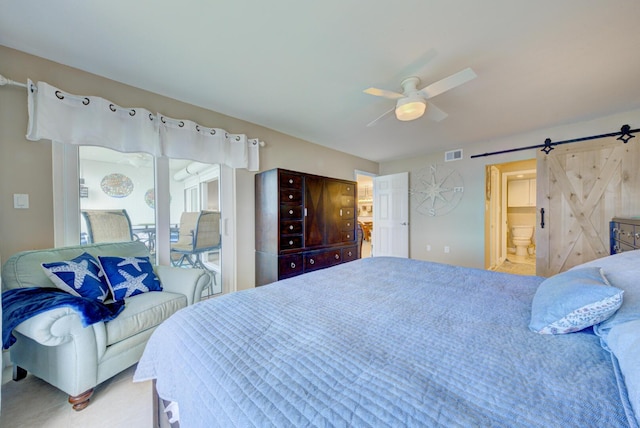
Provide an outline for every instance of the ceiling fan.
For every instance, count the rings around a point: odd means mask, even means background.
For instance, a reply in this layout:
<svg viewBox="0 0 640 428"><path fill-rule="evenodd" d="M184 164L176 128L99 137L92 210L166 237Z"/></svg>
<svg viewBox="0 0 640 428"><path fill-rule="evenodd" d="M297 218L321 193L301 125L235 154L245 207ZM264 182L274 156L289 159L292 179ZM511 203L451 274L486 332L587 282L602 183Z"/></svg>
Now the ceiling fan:
<svg viewBox="0 0 640 428"><path fill-rule="evenodd" d="M470 68L466 68L452 75L419 89L420 79L416 76L405 78L401 83L404 92L400 93L372 87L364 90L365 93L376 96L397 100L395 107L387 111L367 125L368 127L372 126L389 114L394 111L398 120L403 121L409 121L414 120L424 115L426 110L427 117L438 122L446 118L448 114L438 108L431 102L427 103L428 100L440 94L463 84L477 77L476 73Z"/></svg>

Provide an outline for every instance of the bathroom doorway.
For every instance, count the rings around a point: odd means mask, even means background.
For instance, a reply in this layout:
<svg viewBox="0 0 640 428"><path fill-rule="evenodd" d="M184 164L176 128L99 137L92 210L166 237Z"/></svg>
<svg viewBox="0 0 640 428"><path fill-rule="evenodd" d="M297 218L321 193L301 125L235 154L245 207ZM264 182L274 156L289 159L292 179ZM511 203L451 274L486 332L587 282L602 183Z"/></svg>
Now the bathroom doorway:
<svg viewBox="0 0 640 428"><path fill-rule="evenodd" d="M490 165L486 166L486 186L485 247L485 268L490 270L527 275L535 275L536 270L535 261L536 189L536 159Z"/></svg>

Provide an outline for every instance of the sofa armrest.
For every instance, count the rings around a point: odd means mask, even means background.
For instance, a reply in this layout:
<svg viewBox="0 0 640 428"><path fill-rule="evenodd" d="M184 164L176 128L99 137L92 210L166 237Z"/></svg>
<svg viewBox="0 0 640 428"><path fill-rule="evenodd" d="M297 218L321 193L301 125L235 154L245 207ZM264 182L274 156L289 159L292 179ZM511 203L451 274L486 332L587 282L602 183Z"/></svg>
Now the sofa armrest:
<svg viewBox="0 0 640 428"><path fill-rule="evenodd" d="M71 308L65 307L60 307L41 313L30 318L19 324L14 330L45 346L56 346L71 341L82 332L85 327L83 327L79 314Z"/></svg>
<svg viewBox="0 0 640 428"><path fill-rule="evenodd" d="M162 284L163 290L176 293L182 294L187 297L187 304L191 305L200 301L203 290L209 283L211 279L207 272L202 269L191 269L168 266L156 266L156 272Z"/></svg>

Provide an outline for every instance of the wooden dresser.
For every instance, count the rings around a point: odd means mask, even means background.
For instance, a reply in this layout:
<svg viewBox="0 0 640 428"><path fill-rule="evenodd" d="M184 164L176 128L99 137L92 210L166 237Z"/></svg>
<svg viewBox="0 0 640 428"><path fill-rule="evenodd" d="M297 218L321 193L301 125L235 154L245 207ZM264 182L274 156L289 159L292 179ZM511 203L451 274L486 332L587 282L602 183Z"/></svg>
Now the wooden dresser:
<svg viewBox="0 0 640 428"><path fill-rule="evenodd" d="M610 224L610 254L614 254L637 249L640 249L640 218L627 219L623 218L613 218Z"/></svg>
<svg viewBox="0 0 640 428"><path fill-rule="evenodd" d="M281 169L274 169L255 175L256 249L256 285L258 286L311 271L358 259L356 236L356 182L336 179Z"/></svg>

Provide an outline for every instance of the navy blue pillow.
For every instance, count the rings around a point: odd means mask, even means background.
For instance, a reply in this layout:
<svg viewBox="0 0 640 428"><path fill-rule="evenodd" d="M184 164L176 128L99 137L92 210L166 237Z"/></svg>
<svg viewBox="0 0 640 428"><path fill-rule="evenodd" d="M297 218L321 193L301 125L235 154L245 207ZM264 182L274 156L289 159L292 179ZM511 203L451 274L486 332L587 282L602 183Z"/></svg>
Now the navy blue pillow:
<svg viewBox="0 0 640 428"><path fill-rule="evenodd" d="M151 263L149 257L117 257L99 256L98 258L106 276L108 285L116 302L135 295L150 291L162 291L161 283L155 274Z"/></svg>
<svg viewBox="0 0 640 428"><path fill-rule="evenodd" d="M79 256L69 261L64 261L48 263L42 263L43 270L47 276L54 284L58 288L76 296L89 298L103 302L109 295L110 291L102 270L98 261L91 255L85 252Z"/></svg>

